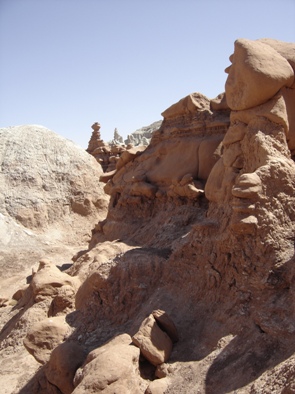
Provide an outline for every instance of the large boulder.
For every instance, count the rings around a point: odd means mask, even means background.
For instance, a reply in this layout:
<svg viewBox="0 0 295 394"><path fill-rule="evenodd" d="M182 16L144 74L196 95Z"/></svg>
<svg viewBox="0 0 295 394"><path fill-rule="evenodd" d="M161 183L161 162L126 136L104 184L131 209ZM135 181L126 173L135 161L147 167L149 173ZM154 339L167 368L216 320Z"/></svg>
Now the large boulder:
<svg viewBox="0 0 295 394"><path fill-rule="evenodd" d="M131 344L131 337L127 334L123 334L114 338L103 346L96 349L89 353L83 366L77 370L74 380L75 389L72 394L80 394L88 392L98 393L102 392L113 393L124 393L133 394L141 392L138 387L138 375L139 353L139 349Z"/></svg>
<svg viewBox="0 0 295 394"><path fill-rule="evenodd" d="M49 382L60 389L63 394L70 394L74 390L74 386L73 382L76 371L83 363L86 357L86 352L84 348L79 344L75 342L64 342L53 350L51 354L50 359L46 367L45 373L47 378Z"/></svg>
<svg viewBox="0 0 295 394"><path fill-rule="evenodd" d="M70 333L70 326L66 323L64 315L57 317L53 317L45 319L33 326L29 331L25 339L24 340L24 344L27 350L33 355L36 360L42 364L44 364L49 361L50 355L52 351L58 344L62 343L65 339Z"/></svg>

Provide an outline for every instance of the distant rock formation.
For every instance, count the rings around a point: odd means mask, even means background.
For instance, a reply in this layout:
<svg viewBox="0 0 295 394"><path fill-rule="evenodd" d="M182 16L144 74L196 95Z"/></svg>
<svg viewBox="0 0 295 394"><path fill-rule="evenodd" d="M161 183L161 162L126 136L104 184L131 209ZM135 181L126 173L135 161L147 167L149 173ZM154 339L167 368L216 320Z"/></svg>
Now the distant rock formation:
<svg viewBox="0 0 295 394"><path fill-rule="evenodd" d="M112 142L111 140L110 144L122 144L123 146L124 142L123 137L120 135L116 127L114 131L114 136Z"/></svg>
<svg viewBox="0 0 295 394"><path fill-rule="evenodd" d="M121 138L117 132L115 136L118 140L114 140L114 142L110 144L104 142L101 138L100 131L99 133L100 127L100 123L96 122L91 126L93 131L88 145L87 152L93 156L101 166L104 172L108 172L112 171L116 168L116 164L119 159L121 155L127 148L125 145L120 143L122 136Z"/></svg>
<svg viewBox="0 0 295 394"><path fill-rule="evenodd" d="M134 146L144 145L145 146L149 145L150 142L153 134L156 131L161 127L162 121L163 120L159 120L159 121L154 122L150 125L143 127L128 135L126 140L124 141L126 145L131 144Z"/></svg>
<svg viewBox="0 0 295 394"><path fill-rule="evenodd" d="M92 126L93 131L88 145L87 152L94 156L99 163L101 164L103 171L108 173L114 171L119 160L123 152L132 150L136 146L141 153L149 143L153 132L157 130L163 121L158 121L149 126L144 127L129 135L125 141L123 141L123 137L119 134L116 128L114 132L114 137L111 141L107 143L102 140L100 134L100 124L96 121Z"/></svg>

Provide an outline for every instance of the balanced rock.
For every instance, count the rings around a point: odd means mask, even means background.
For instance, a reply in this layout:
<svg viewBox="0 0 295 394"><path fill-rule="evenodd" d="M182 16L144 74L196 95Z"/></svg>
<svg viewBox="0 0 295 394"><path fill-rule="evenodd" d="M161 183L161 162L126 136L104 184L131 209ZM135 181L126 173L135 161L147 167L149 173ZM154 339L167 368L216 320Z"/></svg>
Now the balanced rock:
<svg viewBox="0 0 295 394"><path fill-rule="evenodd" d="M139 347L142 354L150 363L156 366L165 362L169 359L172 351L172 341L166 332L162 331L153 315L151 314L144 320L140 327L138 332L132 337L132 340L135 345Z"/></svg>

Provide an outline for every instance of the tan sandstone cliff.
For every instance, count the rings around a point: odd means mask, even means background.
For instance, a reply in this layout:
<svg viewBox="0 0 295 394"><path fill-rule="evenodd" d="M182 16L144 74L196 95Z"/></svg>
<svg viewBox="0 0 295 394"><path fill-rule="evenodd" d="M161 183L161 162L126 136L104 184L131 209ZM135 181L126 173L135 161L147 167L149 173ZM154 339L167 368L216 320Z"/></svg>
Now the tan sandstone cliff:
<svg viewBox="0 0 295 394"><path fill-rule="evenodd" d="M164 121L144 152L132 151L123 155L109 174L99 174L111 199L106 217L96 223L88 249L75 255L73 265L63 273L49 259L42 260L28 288L13 309L20 312L7 324L2 336L5 350L11 344L20 348L22 343L40 365L40 369L24 384L25 378L16 386L20 393L147 393L207 393L278 393L289 394L295 392L295 292L294 237L295 207L294 118L295 96L294 84L295 44L266 39L256 41L240 39L235 42L224 93L212 101L199 93L190 94L163 112ZM28 315L34 324L28 324Z"/></svg>

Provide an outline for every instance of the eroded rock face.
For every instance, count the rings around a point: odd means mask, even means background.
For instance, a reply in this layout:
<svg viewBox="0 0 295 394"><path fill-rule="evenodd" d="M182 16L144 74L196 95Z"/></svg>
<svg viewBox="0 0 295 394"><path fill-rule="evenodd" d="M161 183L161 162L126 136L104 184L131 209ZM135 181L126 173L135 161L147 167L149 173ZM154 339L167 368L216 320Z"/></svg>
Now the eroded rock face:
<svg viewBox="0 0 295 394"><path fill-rule="evenodd" d="M100 131L100 124L97 122L92 125L93 131L88 145L87 152L91 154L97 161L101 166L106 175L102 175L100 179L105 182L113 176L117 169L121 168L124 165L132 159L128 157L134 154L138 151L139 152L145 151L145 147L143 144L135 149L131 143L125 144L119 140L114 139L114 140L108 143L104 142L101 138Z"/></svg>
<svg viewBox="0 0 295 394"><path fill-rule="evenodd" d="M266 201L274 198L279 200L280 198L274 186L274 174L283 174L275 180L278 185L284 177L284 184L280 186L283 194L288 195L290 190L294 187L293 171L294 163L291 159L287 143L289 132L288 112L290 113L294 104L287 103L281 89L285 86L289 86L293 83L294 72L288 61L266 43L254 42L247 40L237 40L235 44L235 51L233 56L231 57L233 64L229 69L229 74L226 85L226 94L228 105L234 109L238 109L234 103L235 97L242 97L239 92L247 93L240 86L241 82L235 70L249 81L249 88L252 82L256 84L259 75L259 92L265 97L257 102L261 105L256 106L255 92L253 88L248 90L253 96L249 97L249 104L241 105L241 111L232 111L230 127L223 141L224 151L222 156L211 172L205 189L207 198L213 202L228 207L227 211L232 210L232 228L236 231L243 233L252 233L260 226L259 219L265 223L266 219L265 211L261 212L259 208L266 205ZM249 75L243 71L245 66L240 58L242 52L244 56L250 56L251 60L246 62ZM294 214L286 205L283 211L289 216L290 230ZM271 68L264 56L271 54L276 52L269 61L275 62ZM283 79L280 73L284 71L282 64L288 65L284 68L290 77ZM268 223L274 228L280 224L273 218ZM254 51L265 50L260 56ZM276 66L280 70L276 74Z"/></svg>
<svg viewBox="0 0 295 394"><path fill-rule="evenodd" d="M115 230L113 224L113 213L129 209L133 210L139 208L142 201L146 201L150 204L166 204L167 200L173 199L175 205L182 204L181 200L195 204L204 193L204 185L214 165L220 156L221 142L229 124L229 114L227 109L215 111L210 109L210 99L198 93L193 93L172 106L163 112L164 120L159 130L154 133L150 144L144 152L137 152L125 162L123 166L117 165L117 169L107 181L105 192L111 196L111 201L108 220L103 225L103 233L119 238L124 234ZM117 230L126 230L121 226L117 226Z"/></svg>
<svg viewBox="0 0 295 394"><path fill-rule="evenodd" d="M130 195L153 197L156 191L160 193L167 193L167 189L175 182L184 182L181 186L193 181L187 177L189 173L193 180L206 180L218 156L217 148L222 140L228 124L228 118L222 113L212 113L210 109L210 101L204 96L196 93L186 97L163 112L164 120L160 130L154 134L150 145L146 151L133 160L134 162L117 173L109 183L106 190L109 194L120 193L130 191ZM186 176L187 180L182 179Z"/></svg>
<svg viewBox="0 0 295 394"><path fill-rule="evenodd" d="M206 363L210 357L217 358L206 371L206 380L197 381L200 365L191 372L178 368L185 375L183 379L169 376L169 392L178 393L185 386L187 391L214 392L221 389L230 392L244 386L251 392L251 382L256 379L255 385L263 388L262 372L281 362L284 353L284 363L291 365L294 349L290 342L294 332L294 217L294 162L292 158L292 132L290 126L294 110L292 54L286 56L287 46L272 44L238 39L229 74L225 95L211 102L199 95L183 99L168 110L160 131L155 134L147 150L124 166L107 182L106 191L112 196L108 218L100 227L104 233L142 245L170 245L173 251L165 263L158 289L146 302L153 306L159 299L163 304L157 306L172 312L178 325L189 315L194 316L190 323L202 333L196 336L198 344L188 341L186 360L201 359ZM188 136L195 135L194 122L207 119L208 111L226 120L228 105L231 109L229 126L223 122L224 132L219 157L211 166L199 145L198 152L194 151L197 138L189 144L184 131L189 126ZM174 230L173 224L177 222L181 204L185 205L188 221L182 223L182 236ZM202 195L196 193L189 196L180 187L190 185L199 190L204 190L209 206L202 205ZM170 228L162 220L164 236L157 231L157 219L162 217L164 210L171 213ZM135 231L128 233L124 225L118 226L119 220L128 210ZM294 373L285 374L283 387L289 387ZM238 95L244 77L251 88L242 91L245 95ZM175 140L188 156L178 158ZM212 134L201 140L211 146ZM198 169L208 165L207 177ZM259 370L254 368L258 361L262 365ZM183 305L190 300L185 314ZM194 329L185 328L195 337ZM174 204L174 211L169 211L169 204ZM268 351L276 348L276 356ZM113 311L118 307L113 301ZM260 91L254 88L258 82ZM108 302L105 312L111 306ZM159 209L160 201L165 202ZM191 377L193 384L187 383ZM252 349L251 357L247 352ZM259 66L261 58L263 66Z"/></svg>

